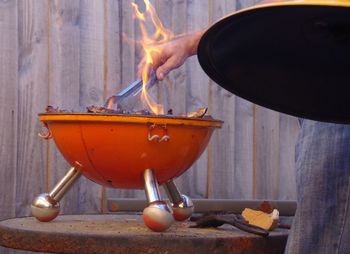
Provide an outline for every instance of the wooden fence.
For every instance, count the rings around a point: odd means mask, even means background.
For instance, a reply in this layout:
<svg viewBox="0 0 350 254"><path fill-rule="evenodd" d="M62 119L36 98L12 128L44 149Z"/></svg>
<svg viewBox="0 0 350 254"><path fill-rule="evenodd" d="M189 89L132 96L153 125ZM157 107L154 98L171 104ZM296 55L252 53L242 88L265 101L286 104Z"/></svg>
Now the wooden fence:
<svg viewBox="0 0 350 254"><path fill-rule="evenodd" d="M54 143L41 140L36 134L42 130L37 114L43 111L48 104L67 109L84 110L87 105L102 105L106 98L134 80L140 55L135 45L126 42L125 38L139 38L139 31L132 14L131 1L122 0L0 0L0 123L0 219L30 215L30 204L36 195L49 190L62 177L69 167L55 147ZM224 128L215 132L208 148L199 160L182 176L176 181L181 191L195 198L270 199L295 200L294 167L294 145L299 126L295 118L268 110L241 99L222 89L207 77L199 65L196 57L191 57L185 65L174 71L159 85L157 93L160 101L177 112L184 112L194 106L207 105L210 113L216 118L225 121ZM194 31L208 26L226 14L255 4L258 0L153 0L152 2L165 26L177 34ZM106 211L106 200L110 197L145 197L142 190L113 190L104 188L82 177L62 200L62 213L97 213ZM135 2L142 4L141 0Z"/></svg>

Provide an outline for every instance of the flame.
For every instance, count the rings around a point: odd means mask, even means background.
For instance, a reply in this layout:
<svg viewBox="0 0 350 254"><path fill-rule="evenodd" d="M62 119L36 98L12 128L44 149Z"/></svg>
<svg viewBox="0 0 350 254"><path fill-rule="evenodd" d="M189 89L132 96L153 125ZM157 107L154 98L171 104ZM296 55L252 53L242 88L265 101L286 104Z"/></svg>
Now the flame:
<svg viewBox="0 0 350 254"><path fill-rule="evenodd" d="M147 92L146 87L153 64L152 54L161 53L161 49L155 44L163 43L169 40L174 36L172 32L164 27L161 21L157 15L155 9L151 4L149 0L144 0L145 6L145 13L140 12L138 4L131 3L134 9L135 18L139 21L139 24L141 32L141 40L138 42L141 46L143 52L144 58L146 62L142 70L143 89L141 95L141 100L145 102L149 107L153 113L158 114L164 114L164 107L161 105L154 102ZM146 27L146 23L151 22L155 29L154 33L149 33Z"/></svg>

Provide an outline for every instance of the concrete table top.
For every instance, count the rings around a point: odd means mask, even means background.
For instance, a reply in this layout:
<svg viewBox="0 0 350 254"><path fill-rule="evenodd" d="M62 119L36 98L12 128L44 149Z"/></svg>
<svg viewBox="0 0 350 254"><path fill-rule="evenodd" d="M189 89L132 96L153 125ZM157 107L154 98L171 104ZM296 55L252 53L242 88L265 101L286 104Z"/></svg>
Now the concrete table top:
<svg viewBox="0 0 350 254"><path fill-rule="evenodd" d="M175 222L168 231L160 233L150 231L143 223L141 214L131 214L77 215L66 215L58 216L54 221L46 223L38 221L32 217L17 218L0 221L0 245L11 248L34 251L60 253L121 253L134 254L145 253L149 254L198 253L262 253L283 253L289 231L285 229L274 229L267 238L244 232L227 224L218 228L188 228L193 222Z"/></svg>

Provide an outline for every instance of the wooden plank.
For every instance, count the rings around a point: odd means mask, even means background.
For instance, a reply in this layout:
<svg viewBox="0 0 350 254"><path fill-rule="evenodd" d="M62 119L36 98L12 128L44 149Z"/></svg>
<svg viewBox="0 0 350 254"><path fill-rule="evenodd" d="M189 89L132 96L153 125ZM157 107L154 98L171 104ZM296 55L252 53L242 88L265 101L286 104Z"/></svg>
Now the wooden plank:
<svg viewBox="0 0 350 254"><path fill-rule="evenodd" d="M36 195L45 191L46 184L47 154L47 142L38 138L38 133L42 131L42 126L38 119L37 114L43 111L48 103L48 28L47 24L48 18L48 2L44 1L18 1L18 37L19 53L18 76L19 80L18 93L19 106L18 111L18 140L17 161L16 184L16 216L21 217L31 215L31 210L30 205Z"/></svg>
<svg viewBox="0 0 350 254"><path fill-rule="evenodd" d="M260 2L262 1L260 0L236 0L236 6L237 10L239 10L253 6L259 3Z"/></svg>
<svg viewBox="0 0 350 254"><path fill-rule="evenodd" d="M121 68L123 61L121 54L121 42L123 34L120 28L121 24L119 21L119 16L121 12L121 1L108 0L104 2L104 64L104 100L118 91L123 87L121 80L122 72Z"/></svg>
<svg viewBox="0 0 350 254"><path fill-rule="evenodd" d="M249 199L253 198L253 179L254 149L253 151L254 143L253 132L254 120L254 105L251 103L241 98L236 97L235 108L235 127L236 129L234 134L235 138L235 149L234 153L235 159L234 165L235 169L234 179L235 179L234 185L235 191L237 198L244 199Z"/></svg>
<svg viewBox="0 0 350 254"><path fill-rule="evenodd" d="M220 1L215 0L211 0L210 3L210 23L214 23L219 20L223 18L225 16L236 11L239 5L240 4L236 1L224 0L218 0ZM248 1L244 1L245 3Z"/></svg>
<svg viewBox="0 0 350 254"><path fill-rule="evenodd" d="M209 82L209 78L200 67L197 57L193 56L186 61L185 69L186 81L185 85L186 89L183 94L186 94L186 111L188 112L196 110L200 107L208 107L208 91L207 87ZM208 174L207 173L208 150L206 150L194 164L184 175L179 178L177 182L179 186L180 191L188 195L192 198L203 198L208 196L207 183ZM209 20L208 5L208 1L187 1L187 17L186 32L189 33L204 29L208 26ZM180 94L177 96L184 96Z"/></svg>
<svg viewBox="0 0 350 254"><path fill-rule="evenodd" d="M299 128L299 126L296 118L263 108L259 106L255 106L256 111L255 115L254 130L255 137L254 158L256 162L254 170L255 174L254 181L253 198L288 200L296 200L295 171L294 150Z"/></svg>
<svg viewBox="0 0 350 254"><path fill-rule="evenodd" d="M88 106L93 104L96 105L103 105L104 102L103 98L105 66L104 35L105 37L104 26L104 12L105 8L102 1L93 1L83 0L80 4L80 47L81 45L80 54L80 71L81 75L80 78L80 103L82 107Z"/></svg>
<svg viewBox="0 0 350 254"><path fill-rule="evenodd" d="M279 139L279 125L280 121L278 112L266 109L256 105L255 121L254 124L255 145L254 150L254 159L256 162L254 170L255 172L254 183L255 187L253 191L253 198L268 198L277 199L278 193L278 184L280 171L279 168L280 163Z"/></svg>
<svg viewBox="0 0 350 254"><path fill-rule="evenodd" d="M0 42L0 122L2 125L2 130L0 133L0 159L1 163L0 174L0 193L3 193L0 196L0 218L3 219L15 216L15 189L16 183L15 176L16 172L17 142L17 132L18 122L17 124L18 96L17 92L18 86L18 51L17 40L18 36L17 7L17 1L13 0L12 1L0 2L0 31L1 33Z"/></svg>
<svg viewBox="0 0 350 254"><path fill-rule="evenodd" d="M125 87L132 82L137 78L137 66L139 59L135 59L136 53L136 46L134 43L130 43L129 39L133 40L138 37L134 18L133 17L133 10L131 5L131 1L123 0L119 2L119 7L120 9L118 19L120 25L119 26L120 31L122 34L122 38L121 36L120 41L121 63L120 61L121 67L121 78L120 83L121 87Z"/></svg>
<svg viewBox="0 0 350 254"><path fill-rule="evenodd" d="M50 63L50 71L49 75L50 79L50 104L57 106L61 108L85 111L85 106L92 102L86 99L86 92L95 98L102 95L102 84L100 91L86 90L90 82L94 83L94 79L90 80L86 73L91 72L90 76L95 74L93 69L86 69L86 66L92 65L91 52L88 56L82 55L90 53L86 46L86 42L81 37L87 34L85 31L89 23L85 21L90 17L90 13L86 13L84 3L80 4L78 0L73 1L67 0L65 1L50 1L50 17L49 21L50 33L50 47L49 51ZM100 211L100 206L101 202L100 198L101 188L93 183L82 177L63 198L61 202L62 208L62 213L72 213L93 212ZM50 145L49 189L60 180L70 167L62 157L53 144ZM94 38L88 38L88 41L94 41ZM94 26L89 29L96 29ZM96 12L93 7L89 7Z"/></svg>
<svg viewBox="0 0 350 254"><path fill-rule="evenodd" d="M297 200L296 194L295 171L295 147L298 135L300 130L300 126L297 118L281 113L280 116L280 128L279 139L280 163L279 168L280 172L278 181L279 183L278 189L279 191L277 198L281 200Z"/></svg>
<svg viewBox="0 0 350 254"><path fill-rule="evenodd" d="M235 156L234 152L236 148L235 143L235 136L233 135L235 131L235 96L220 88L213 84L211 87L211 93L212 99L211 109L215 117L225 121L222 129L216 131L213 136L211 144L210 157L211 155L211 182L207 183L211 185L211 193L210 197L217 198L237 198L235 190L235 165L234 167Z"/></svg>
<svg viewBox="0 0 350 254"><path fill-rule="evenodd" d="M0 40L0 121L2 129L0 133L0 159L1 163L0 172L0 220L6 219L15 216L16 193L17 147L18 134L17 130L18 126L18 95L17 91L18 87L18 54L19 54L17 41L18 35L18 25L17 6L18 4L16 0L0 2L0 31L1 35ZM0 247L0 253L9 254L15 253L12 250Z"/></svg>

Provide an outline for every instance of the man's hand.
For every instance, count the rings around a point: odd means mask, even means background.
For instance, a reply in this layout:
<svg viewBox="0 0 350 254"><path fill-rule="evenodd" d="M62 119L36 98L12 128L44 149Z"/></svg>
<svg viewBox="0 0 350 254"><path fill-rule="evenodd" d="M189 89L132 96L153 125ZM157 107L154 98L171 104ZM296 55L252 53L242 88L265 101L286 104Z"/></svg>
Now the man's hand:
<svg viewBox="0 0 350 254"><path fill-rule="evenodd" d="M197 49L199 41L204 31L200 31L195 33L178 36L164 43L151 45L151 47L157 48L157 52L152 53L153 68L156 72L157 80L163 80L164 78L170 71L179 67L184 63L187 58L197 53ZM140 77L142 72L142 71L146 64L146 59L143 59L140 63L138 67L138 73Z"/></svg>

